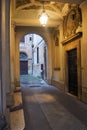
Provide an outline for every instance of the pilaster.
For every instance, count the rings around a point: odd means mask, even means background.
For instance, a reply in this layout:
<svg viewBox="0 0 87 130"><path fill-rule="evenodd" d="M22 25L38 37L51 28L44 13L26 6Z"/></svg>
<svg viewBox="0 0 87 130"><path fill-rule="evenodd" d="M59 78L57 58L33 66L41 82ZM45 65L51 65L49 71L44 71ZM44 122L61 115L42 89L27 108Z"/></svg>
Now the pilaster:
<svg viewBox="0 0 87 130"><path fill-rule="evenodd" d="M15 30L14 32L15 28L15 23L13 22L11 22L10 29L10 61L11 75L11 87L12 93L15 89Z"/></svg>
<svg viewBox="0 0 87 130"><path fill-rule="evenodd" d="M16 41L15 45L16 49L15 58L16 56L15 61L15 66L16 70L15 71L15 75L16 87L19 87L20 85L20 54L19 47L20 41L19 37L16 37Z"/></svg>

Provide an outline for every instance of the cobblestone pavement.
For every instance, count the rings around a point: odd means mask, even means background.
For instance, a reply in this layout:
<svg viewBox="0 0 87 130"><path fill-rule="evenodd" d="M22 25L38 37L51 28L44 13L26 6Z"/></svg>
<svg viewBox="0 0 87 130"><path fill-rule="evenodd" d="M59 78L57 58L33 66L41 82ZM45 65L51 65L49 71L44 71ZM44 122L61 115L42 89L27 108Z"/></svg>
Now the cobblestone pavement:
<svg viewBox="0 0 87 130"><path fill-rule="evenodd" d="M35 87L35 83L33 80L35 79L32 79L32 84L27 84L21 83L22 91L23 105L25 120L25 130L87 130L87 104L85 104L76 99L76 98L64 93L60 91L56 88L52 86L46 84L44 81L40 80L40 81Z"/></svg>

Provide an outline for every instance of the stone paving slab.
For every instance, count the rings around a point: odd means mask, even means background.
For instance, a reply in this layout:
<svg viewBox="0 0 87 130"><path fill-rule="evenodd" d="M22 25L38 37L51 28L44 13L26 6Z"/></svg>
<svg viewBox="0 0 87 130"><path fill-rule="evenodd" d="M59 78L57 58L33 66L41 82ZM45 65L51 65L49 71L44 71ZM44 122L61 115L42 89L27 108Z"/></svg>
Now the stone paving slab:
<svg viewBox="0 0 87 130"><path fill-rule="evenodd" d="M74 105L76 105L78 106L78 112L77 110L78 114L81 109L83 109L83 111L84 113L86 109L87 109L87 105L82 104L82 103L80 104L78 100L74 98L67 95L67 98L65 98L67 94L61 93L55 87L49 86L36 87L30 88L32 87L26 87L26 84L25 87L22 87L23 101L25 120L25 126L26 126L25 130L87 130L87 123L83 121L83 123L80 118L79 120L79 115L78 118L70 111L69 110L72 106L72 105L68 107L64 106L63 102L65 99L66 104L68 103L68 105L72 103L69 102L72 102L73 103L73 109L75 109L75 107ZM60 93L62 96L61 95L62 100L60 100ZM72 100L68 100L69 96ZM79 114L85 114L83 113L81 113ZM82 105L84 106L80 106L81 105ZM80 107L80 109L79 108Z"/></svg>
<svg viewBox="0 0 87 130"><path fill-rule="evenodd" d="M32 77L29 79L26 75L25 80L24 79L21 83L23 100L23 104L25 120L25 130L87 130L87 104L85 104L81 102L75 98L58 90L57 88L47 85L42 79L41 81Z"/></svg>
<svg viewBox="0 0 87 130"><path fill-rule="evenodd" d="M50 124L52 129L55 130L87 130L87 127L79 120L73 115L68 111L66 110L68 109L64 108L64 106L60 104L61 103L54 100L54 102L52 98L52 97L48 97L50 96L49 94L47 98L47 94L46 97L44 93L44 96L40 98L41 97L36 94L35 96L37 100L40 105L42 110L43 110L43 112L47 118L48 122L49 120L49 124ZM50 102L50 98L51 98L52 102ZM44 103L43 101L44 99Z"/></svg>

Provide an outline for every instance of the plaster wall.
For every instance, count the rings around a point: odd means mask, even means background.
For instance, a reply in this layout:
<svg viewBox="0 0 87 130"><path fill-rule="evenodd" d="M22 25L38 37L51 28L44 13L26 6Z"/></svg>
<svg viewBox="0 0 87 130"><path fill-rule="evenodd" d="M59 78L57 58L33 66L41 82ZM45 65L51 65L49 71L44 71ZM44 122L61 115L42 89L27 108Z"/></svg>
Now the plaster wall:
<svg viewBox="0 0 87 130"><path fill-rule="evenodd" d="M81 4L82 16L82 29L83 33L81 45L81 60L82 74L82 100L83 100L87 102L87 0L85 1Z"/></svg>
<svg viewBox="0 0 87 130"><path fill-rule="evenodd" d="M81 53L80 51L81 57L81 78L82 76L81 81L82 84L81 85L80 83L82 92L81 96L81 100L84 100L82 101L87 102L87 57L86 59L87 52L87 28L86 30L87 26L87 0L83 2L80 7L81 7L82 13L82 35L83 33L81 40ZM65 69L64 62L65 64L64 53L64 48L62 44L60 43L64 40L63 33L63 28L62 23L59 27L60 32L60 36L59 49L59 63L60 71L56 72L58 71L53 71L53 80L57 81L57 87L59 82L60 83L63 85L64 85L64 81ZM54 57L55 55L55 51L54 52ZM55 50L55 48L53 49Z"/></svg>
<svg viewBox="0 0 87 130"><path fill-rule="evenodd" d="M63 40L63 24L61 23L57 29L58 29L60 33L59 34L59 41L58 46L55 46L55 42L53 39L53 52L52 50L53 54L53 71L52 80L54 85L56 85L56 86L61 88L61 90L64 84L64 54L63 47L61 43ZM54 37L53 38L54 40Z"/></svg>
<svg viewBox="0 0 87 130"><path fill-rule="evenodd" d="M34 60L33 58L34 64L34 75L39 76L41 76L41 64L43 64L43 69L45 72L44 68L45 69L44 56L44 47L46 46L44 42L45 41L40 42L42 39L40 39L40 41L39 40L36 47L34 49ZM39 57L38 61L39 60L37 63L37 54L38 53L39 54L38 58ZM37 46L38 48L39 49L38 52L37 51ZM41 44L38 45L38 43L39 43ZM38 39L38 37L36 38Z"/></svg>
<svg viewBox="0 0 87 130"><path fill-rule="evenodd" d="M28 45L24 43L20 43L19 45L20 49L20 52L24 52L28 57L28 58L32 58L32 52L31 54L32 50L31 52L32 48L30 44L28 44Z"/></svg>
<svg viewBox="0 0 87 130"><path fill-rule="evenodd" d="M59 57L60 59L59 54L59 46L55 46L55 44L53 48L52 49L53 54L52 52L53 62L52 61L53 66L53 71L52 80L56 81L57 83L60 79L60 68L59 61L60 63Z"/></svg>

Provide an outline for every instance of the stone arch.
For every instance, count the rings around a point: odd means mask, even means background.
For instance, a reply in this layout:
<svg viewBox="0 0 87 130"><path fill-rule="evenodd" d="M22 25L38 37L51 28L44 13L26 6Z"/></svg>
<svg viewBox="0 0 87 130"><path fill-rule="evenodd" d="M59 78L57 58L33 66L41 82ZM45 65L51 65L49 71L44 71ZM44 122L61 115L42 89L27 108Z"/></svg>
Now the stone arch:
<svg viewBox="0 0 87 130"><path fill-rule="evenodd" d="M48 83L51 83L52 71L52 34L51 36L52 33L51 32L52 30L39 27L17 27L15 28L16 38L16 46L19 46L20 40L24 35L29 34L36 34L42 37L43 37L44 40L47 46L47 51L48 49L47 53L48 51L47 56L47 71L48 69L47 75L47 79ZM18 64L17 62L16 64Z"/></svg>
<svg viewBox="0 0 87 130"><path fill-rule="evenodd" d="M22 40L22 37L28 34L35 34L42 37L46 44L47 46L48 44L48 40L47 35L46 37L43 33L41 34L42 33L32 32L34 33L30 32L25 32L27 33L23 32L19 37L19 40L17 41L19 45L20 41L21 38Z"/></svg>

